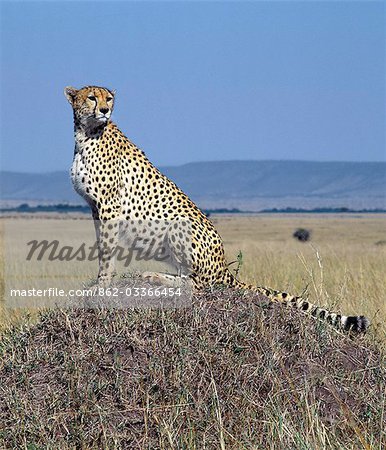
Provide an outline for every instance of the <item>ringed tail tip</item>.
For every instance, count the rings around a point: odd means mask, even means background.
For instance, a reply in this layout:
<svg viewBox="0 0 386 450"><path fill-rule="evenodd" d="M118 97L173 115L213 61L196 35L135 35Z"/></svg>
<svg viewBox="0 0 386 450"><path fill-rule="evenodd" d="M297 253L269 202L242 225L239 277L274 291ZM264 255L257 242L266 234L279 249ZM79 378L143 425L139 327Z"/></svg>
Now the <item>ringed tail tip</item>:
<svg viewBox="0 0 386 450"><path fill-rule="evenodd" d="M367 317L363 316L343 316L341 322L343 327L345 331L364 332L366 332L370 325L370 321Z"/></svg>

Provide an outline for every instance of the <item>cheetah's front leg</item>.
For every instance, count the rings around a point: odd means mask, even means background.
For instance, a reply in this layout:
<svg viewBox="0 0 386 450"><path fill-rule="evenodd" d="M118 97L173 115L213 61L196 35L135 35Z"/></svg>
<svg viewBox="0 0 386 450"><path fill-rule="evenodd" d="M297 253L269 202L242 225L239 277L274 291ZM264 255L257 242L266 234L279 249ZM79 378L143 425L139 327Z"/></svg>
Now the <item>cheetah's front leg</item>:
<svg viewBox="0 0 386 450"><path fill-rule="evenodd" d="M118 201L111 201L109 204L101 205L98 211L94 216L95 227L98 242L99 258L98 286L105 287L110 285L112 278L115 274L115 259L118 242L120 221L118 220L120 208Z"/></svg>
<svg viewBox="0 0 386 450"><path fill-rule="evenodd" d="M99 259L98 284L99 286L104 287L109 286L113 277L115 274L115 255L118 242L119 228L119 222L115 220L100 220L98 225L99 229L99 237L98 241Z"/></svg>

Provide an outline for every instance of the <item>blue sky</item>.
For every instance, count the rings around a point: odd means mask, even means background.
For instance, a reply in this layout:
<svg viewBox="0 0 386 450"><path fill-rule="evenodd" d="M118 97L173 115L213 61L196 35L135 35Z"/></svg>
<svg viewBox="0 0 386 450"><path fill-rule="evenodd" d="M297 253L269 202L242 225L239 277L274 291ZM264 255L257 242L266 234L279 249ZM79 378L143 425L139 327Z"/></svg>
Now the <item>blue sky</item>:
<svg viewBox="0 0 386 450"><path fill-rule="evenodd" d="M156 165L175 165L193 161L243 159L283 159L375 161L385 160L385 4L381 2L234 2L1 2L1 144L3 169L37 172L67 169L71 164L73 151L72 112L63 95L63 86L102 85L118 90L113 119L127 136L143 149Z"/></svg>

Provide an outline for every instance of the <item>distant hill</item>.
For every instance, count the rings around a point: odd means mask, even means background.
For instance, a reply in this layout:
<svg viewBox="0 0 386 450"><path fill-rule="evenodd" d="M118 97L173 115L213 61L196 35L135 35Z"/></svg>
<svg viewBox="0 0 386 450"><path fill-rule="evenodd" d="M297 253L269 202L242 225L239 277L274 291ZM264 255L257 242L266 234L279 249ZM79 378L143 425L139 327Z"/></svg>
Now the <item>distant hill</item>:
<svg viewBox="0 0 386 450"><path fill-rule="evenodd" d="M345 207L359 209L386 208L386 162L319 162L297 161L221 161L191 163L180 166L164 167L160 169L203 208L235 208L254 211L269 208L278 208L295 207L301 208L330 207ZM15 204L23 202L36 203L64 203L79 204L83 201L74 191L67 171L38 174L9 172L1 172L0 188L2 204Z"/></svg>

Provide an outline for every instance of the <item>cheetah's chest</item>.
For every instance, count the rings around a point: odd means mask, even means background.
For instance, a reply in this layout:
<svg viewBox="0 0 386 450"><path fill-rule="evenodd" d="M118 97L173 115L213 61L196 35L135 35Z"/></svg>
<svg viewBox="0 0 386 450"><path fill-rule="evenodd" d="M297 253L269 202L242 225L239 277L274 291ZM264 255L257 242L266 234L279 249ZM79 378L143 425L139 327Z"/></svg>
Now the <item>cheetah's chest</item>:
<svg viewBox="0 0 386 450"><path fill-rule="evenodd" d="M89 177L89 173L82 154L78 153L75 153L74 158L71 169L71 178L74 188L78 194L82 196L89 203L95 200L87 189Z"/></svg>

